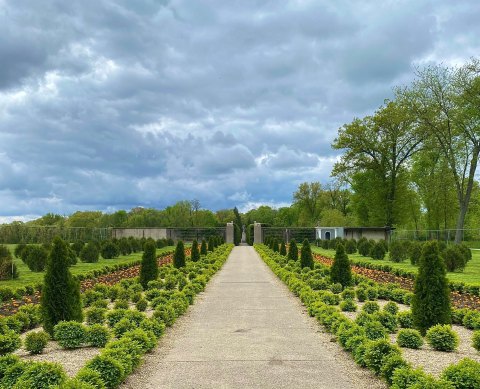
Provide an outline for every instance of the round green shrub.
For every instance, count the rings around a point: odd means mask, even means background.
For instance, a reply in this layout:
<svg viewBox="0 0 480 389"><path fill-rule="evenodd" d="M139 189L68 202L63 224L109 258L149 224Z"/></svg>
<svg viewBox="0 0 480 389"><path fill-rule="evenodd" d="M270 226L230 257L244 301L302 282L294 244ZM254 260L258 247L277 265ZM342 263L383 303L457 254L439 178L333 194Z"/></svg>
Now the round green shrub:
<svg viewBox="0 0 480 389"><path fill-rule="evenodd" d="M93 307L85 311L86 318L86 322L91 325L92 324L103 324L105 321L105 317L107 310L108 309L103 308Z"/></svg>
<svg viewBox="0 0 480 389"><path fill-rule="evenodd" d="M81 347L86 341L86 330L85 326L78 322L74 321L64 321L57 324L54 328L54 339L58 342L60 346L66 349L71 349Z"/></svg>
<svg viewBox="0 0 480 389"><path fill-rule="evenodd" d="M87 327L86 341L90 346L94 347L103 348L111 338L111 334L109 329L105 327L100 324L94 324Z"/></svg>
<svg viewBox="0 0 480 389"><path fill-rule="evenodd" d="M400 327L405 328L413 328L413 317L411 311L402 311L404 312L399 312L397 315L397 319L400 326Z"/></svg>
<svg viewBox="0 0 480 389"><path fill-rule="evenodd" d="M448 366L442 373L442 378L446 379L447 381L452 383L455 388L462 389L476 389L480 388L480 363L467 358L463 358L458 364Z"/></svg>
<svg viewBox="0 0 480 389"><path fill-rule="evenodd" d="M139 311L143 312L147 309L148 305L148 301L146 299L142 298L141 299L137 301L136 305L136 309Z"/></svg>
<svg viewBox="0 0 480 389"><path fill-rule="evenodd" d="M40 331L36 332L31 332L26 335L24 343L26 350L33 354L41 354L44 349L48 343L50 338L49 334L44 331Z"/></svg>
<svg viewBox="0 0 480 389"><path fill-rule="evenodd" d="M367 299L373 301L378 299L378 288L376 287L371 286L366 288Z"/></svg>
<svg viewBox="0 0 480 389"><path fill-rule="evenodd" d="M106 315L106 321L109 327L112 328L122 319L128 314L128 310L124 309L113 309L115 310L108 311Z"/></svg>
<svg viewBox="0 0 480 389"><path fill-rule="evenodd" d="M156 337L152 331L148 331L138 328L124 333L122 338L125 339L132 340L140 344L144 352L150 351L155 347L156 343Z"/></svg>
<svg viewBox="0 0 480 389"><path fill-rule="evenodd" d="M0 336L0 355L2 355L10 353L20 348L22 343L19 335L15 332L11 330L5 330L2 335L1 333Z"/></svg>
<svg viewBox="0 0 480 389"><path fill-rule="evenodd" d="M444 261L446 268L448 272L463 271L465 267L466 263L463 253L458 245L450 245L446 249L442 251L441 255Z"/></svg>
<svg viewBox="0 0 480 389"><path fill-rule="evenodd" d="M47 389L62 385L67 380L67 376L62 366L58 363L44 362L29 362L27 367L19 378L14 387L20 389L27 389L31 388L40 389Z"/></svg>
<svg viewBox="0 0 480 389"><path fill-rule="evenodd" d="M41 272L45 270L46 265L48 257L48 253L47 249L42 246L31 245L33 246L29 246L29 251L23 251L26 253L25 262L29 269L34 272Z"/></svg>
<svg viewBox="0 0 480 389"><path fill-rule="evenodd" d="M77 373L76 378L77 380L86 384L88 384L97 389L106 389L105 384L103 381L99 372L86 367L84 367Z"/></svg>
<svg viewBox="0 0 480 389"><path fill-rule="evenodd" d="M389 301L383 308L383 310L393 315L397 315L398 311L399 313L399 308L397 304L395 302L391 301Z"/></svg>
<svg viewBox="0 0 480 389"><path fill-rule="evenodd" d="M343 289L342 284L338 283L333 283L335 284L331 284L330 289L333 293L337 294L341 293Z"/></svg>
<svg viewBox="0 0 480 389"><path fill-rule="evenodd" d="M373 320L369 321L367 321L363 326L363 327L365 331L365 336L370 340L375 340L382 339L386 338L387 334L387 332L385 328L380 322Z"/></svg>
<svg viewBox="0 0 480 389"><path fill-rule="evenodd" d="M471 310L467 312L466 312L463 318L462 323L466 328L473 330L480 329L480 312Z"/></svg>
<svg viewBox="0 0 480 389"><path fill-rule="evenodd" d="M80 253L80 258L82 262L89 263L95 263L99 261L99 258L100 254L98 246L94 243L90 242L85 245Z"/></svg>
<svg viewBox="0 0 480 389"><path fill-rule="evenodd" d="M373 301L366 301L362 307L362 311L368 313L368 314L372 314L376 312L380 311L380 306L377 302Z"/></svg>
<svg viewBox="0 0 480 389"><path fill-rule="evenodd" d="M379 321L390 333L392 333L396 332L397 326L398 328L397 316L385 311L379 311L374 314L374 319Z"/></svg>
<svg viewBox="0 0 480 389"><path fill-rule="evenodd" d="M28 362L20 361L7 367L3 375L1 382L2 388L13 388L19 379L31 364Z"/></svg>
<svg viewBox="0 0 480 389"><path fill-rule="evenodd" d="M351 299L351 300L355 299L355 290L352 288L347 288L341 293L341 297L345 300Z"/></svg>
<svg viewBox="0 0 480 389"><path fill-rule="evenodd" d="M98 372L107 389L111 389L115 388L123 381L125 374L125 370L119 362L112 358L108 356L99 355L95 357L86 364L86 368L88 368Z"/></svg>
<svg viewBox="0 0 480 389"><path fill-rule="evenodd" d="M362 240L361 242L360 240L357 246L359 254L365 257L369 256L372 246L371 242L367 240Z"/></svg>
<svg viewBox="0 0 480 389"><path fill-rule="evenodd" d="M356 294L357 299L361 302L367 300L367 295L366 288L362 287L358 287L355 292Z"/></svg>
<svg viewBox="0 0 480 389"><path fill-rule="evenodd" d="M99 389L99 388L92 385L79 380L76 378L70 378L62 384L61 389ZM106 387L103 384L103 389Z"/></svg>
<svg viewBox="0 0 480 389"><path fill-rule="evenodd" d="M396 369L406 367L408 366L408 363L403 359L401 355L394 353L385 358L383 361L383 365L381 368L381 376L384 377L388 384L392 386L392 381L393 375Z"/></svg>
<svg viewBox="0 0 480 389"><path fill-rule="evenodd" d="M357 306L355 302L353 300L349 299L345 300L340 303L340 309L345 312L354 312L357 310Z"/></svg>
<svg viewBox="0 0 480 389"><path fill-rule="evenodd" d="M478 331L474 331L472 338L472 347L473 347L478 351L480 351L480 330L476 330Z"/></svg>
<svg viewBox="0 0 480 389"><path fill-rule="evenodd" d="M154 333L157 339L161 337L164 333L166 327L164 323L151 318L145 318L140 324L140 328L146 331L150 331Z"/></svg>
<svg viewBox="0 0 480 389"><path fill-rule="evenodd" d="M131 321L128 318L124 317L126 318L122 318L118 323L117 322L113 328L113 331L116 337L119 338L126 332L134 329L137 328L137 324Z"/></svg>
<svg viewBox="0 0 480 389"><path fill-rule="evenodd" d="M396 240L398 241L395 241L391 242L389 249L389 257L391 261L399 263L399 262L403 262L408 258L409 252L409 246L407 242Z"/></svg>
<svg viewBox="0 0 480 389"><path fill-rule="evenodd" d="M17 355L11 354L7 354L5 355L0 356L0 383L7 369L12 366L22 361L20 359Z"/></svg>
<svg viewBox="0 0 480 389"><path fill-rule="evenodd" d="M422 243L418 242L412 242L410 245L409 249L409 253L410 261L412 265L418 265L419 262L421 257L422 251Z"/></svg>
<svg viewBox="0 0 480 389"><path fill-rule="evenodd" d="M114 308L115 310L120 309L126 310L129 308L129 304L127 300L119 299L120 300L116 300L114 304Z"/></svg>
<svg viewBox="0 0 480 389"><path fill-rule="evenodd" d="M385 248L383 244L379 242L376 242L371 248L370 252L369 254L372 259L379 260L383 260L385 257L386 252Z"/></svg>
<svg viewBox="0 0 480 389"><path fill-rule="evenodd" d="M345 250L347 254L352 254L356 253L357 249L357 245L355 239L349 239L351 240L347 240L345 244Z"/></svg>
<svg viewBox="0 0 480 389"><path fill-rule="evenodd" d="M435 350L448 352L453 351L457 348L459 341L458 335L452 330L450 325L443 325L439 324L432 327L427 331L426 336L427 341Z"/></svg>
<svg viewBox="0 0 480 389"><path fill-rule="evenodd" d="M423 344L423 339L419 331L412 329L401 329L398 333L397 340L397 344L401 347L416 349L420 348Z"/></svg>
<svg viewBox="0 0 480 389"><path fill-rule="evenodd" d="M102 244L100 252L102 257L105 259L112 259L118 257L120 254L120 250L118 245L112 241L108 240L110 241L106 241Z"/></svg>
<svg viewBox="0 0 480 389"><path fill-rule="evenodd" d="M391 344L389 340L383 339L379 339L368 344L366 348L364 359L367 367L374 371L377 375L381 372L383 365L384 361L388 358L393 355L400 355L401 353L400 349L396 346Z"/></svg>

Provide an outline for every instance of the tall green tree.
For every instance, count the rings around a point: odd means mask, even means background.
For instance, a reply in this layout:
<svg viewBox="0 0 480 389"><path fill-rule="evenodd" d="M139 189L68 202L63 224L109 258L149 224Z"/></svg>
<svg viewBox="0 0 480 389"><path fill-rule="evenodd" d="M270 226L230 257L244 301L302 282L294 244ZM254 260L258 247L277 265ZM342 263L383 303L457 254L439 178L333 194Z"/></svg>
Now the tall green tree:
<svg viewBox="0 0 480 389"><path fill-rule="evenodd" d="M296 243L295 239L291 239L289 246L288 255L288 259L290 260L297 261L298 259L298 247Z"/></svg>
<svg viewBox="0 0 480 389"><path fill-rule="evenodd" d="M313 270L314 264L313 257L310 244L307 238L303 242L301 250L301 267L304 268L308 267Z"/></svg>
<svg viewBox="0 0 480 389"><path fill-rule="evenodd" d="M49 256L42 290L41 301L41 307L44 329L51 335L53 335L53 329L55 325L61 321L76 321L81 322L83 318L80 294L80 284L72 275L69 270L69 257L67 244L60 238L56 237L53 242L52 248Z"/></svg>
<svg viewBox="0 0 480 389"><path fill-rule="evenodd" d="M395 209L398 187L398 179L412 155L418 151L423 139L423 134L416 129L414 120L409 110L397 102L389 101L372 115L361 119L356 119L352 122L343 126L339 131L338 136L333 143L332 148L345 150L341 160L335 164L333 175L349 174L368 171L374 174L375 178L381 182L380 188L384 189L383 205L385 212L384 226L392 226L396 224Z"/></svg>
<svg viewBox="0 0 480 389"><path fill-rule="evenodd" d="M200 251L201 256L202 255L207 255L207 243L205 239L202 239Z"/></svg>
<svg viewBox="0 0 480 389"><path fill-rule="evenodd" d="M397 97L411 112L426 135L435 139L449 167L454 180L459 211L457 217L455 242L460 243L462 239L465 220L471 198L480 151L480 60L473 60L464 66L457 68L440 65L427 67L418 71L417 78L411 86L396 91Z"/></svg>
<svg viewBox="0 0 480 389"><path fill-rule="evenodd" d="M191 259L193 262L197 262L200 258L200 254L197 240L193 240L192 244L191 253Z"/></svg>
<svg viewBox="0 0 480 389"><path fill-rule="evenodd" d="M144 248L144 252L142 256L142 261L140 267L140 274L139 276L140 282L144 289L146 290L149 281L156 280L158 276L158 265L156 255L156 245L154 241L148 240L145 244Z"/></svg>
<svg viewBox="0 0 480 389"><path fill-rule="evenodd" d="M300 223L304 225L313 226L317 224L320 218L321 209L325 206L325 200L320 182L315 182L309 183L305 182L300 184L297 190L293 195L294 203L298 205L301 215Z"/></svg>
<svg viewBox="0 0 480 389"><path fill-rule="evenodd" d="M346 253L343 244L339 243L336 247L336 252L330 273L331 275L331 279L333 283L340 283L344 287L351 285L352 281L351 269L350 262Z"/></svg>

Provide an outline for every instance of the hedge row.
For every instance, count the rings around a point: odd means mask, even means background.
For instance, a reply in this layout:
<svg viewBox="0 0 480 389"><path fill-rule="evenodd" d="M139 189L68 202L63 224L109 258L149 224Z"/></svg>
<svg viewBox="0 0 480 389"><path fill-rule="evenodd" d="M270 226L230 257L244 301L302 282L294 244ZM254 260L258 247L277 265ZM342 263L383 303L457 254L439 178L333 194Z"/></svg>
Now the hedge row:
<svg viewBox="0 0 480 389"><path fill-rule="evenodd" d="M302 269L295 263L261 245L255 245L256 249L262 258L272 270L306 306L310 315L315 317L327 330L335 335L337 340L344 349L352 353L354 359L360 366L370 368L377 375L382 377L393 387L397 389L416 388L473 388L480 387L480 363L472 360L466 359L445 369L440 379L436 379L422 370L411 366L402 356L400 348L389 341L385 332L389 325L389 321L382 322L379 329L373 328L365 328L342 314L325 295L340 297L332 292L319 293L315 282L328 282L329 269L324 265L316 263L313 270ZM354 278L354 283L362 283L361 277ZM384 318L390 318L391 314L383 313ZM405 299L406 293L400 293ZM444 330L440 328L439 333Z"/></svg>

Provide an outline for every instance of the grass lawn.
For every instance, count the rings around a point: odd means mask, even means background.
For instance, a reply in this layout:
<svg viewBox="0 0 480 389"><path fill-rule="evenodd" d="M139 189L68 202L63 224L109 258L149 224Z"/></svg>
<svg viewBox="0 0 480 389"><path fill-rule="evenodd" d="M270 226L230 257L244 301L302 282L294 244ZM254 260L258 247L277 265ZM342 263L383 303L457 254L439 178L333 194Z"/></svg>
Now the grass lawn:
<svg viewBox="0 0 480 389"><path fill-rule="evenodd" d="M468 284L473 284L477 285L480 284L480 250L472 250L472 260L467 265L464 271L462 272L447 273L447 276L450 281L461 282ZM397 263L390 261L387 253L385 260L375 260L369 257L364 257L359 254L349 254L349 259L354 262L357 261L369 262L375 264L384 265L388 265L394 268L415 272L417 272L417 267L410 264L409 260L402 263ZM334 258L335 250L326 250L312 245L312 251L329 258Z"/></svg>
<svg viewBox="0 0 480 389"><path fill-rule="evenodd" d="M143 252L123 256L113 259L104 259L100 256L99 262L95 263L82 263L79 259L76 265L69 267L73 275L80 274L99 269L109 265L130 263L141 260ZM19 278L12 280L4 280L0 281L0 287L9 287L16 288L39 283L42 283L45 272L33 272L18 258L14 258L14 262L17 266L19 273ZM166 251L170 251L174 249L174 246L170 246L162 249L157 249L157 255L158 255ZM6 245L12 252L13 257L13 251L16 245Z"/></svg>

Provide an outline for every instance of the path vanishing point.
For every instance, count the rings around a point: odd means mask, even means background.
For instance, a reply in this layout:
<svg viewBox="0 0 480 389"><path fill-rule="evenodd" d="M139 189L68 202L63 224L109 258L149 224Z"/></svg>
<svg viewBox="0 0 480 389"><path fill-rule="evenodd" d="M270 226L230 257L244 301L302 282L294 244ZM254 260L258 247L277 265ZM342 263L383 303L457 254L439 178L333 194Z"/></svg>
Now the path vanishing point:
<svg viewBox="0 0 480 389"><path fill-rule="evenodd" d="M148 354L144 363L123 385L123 389L184 388L320 388L337 389L364 388L373 389L387 387L369 371L358 367L347 353L317 324L316 320L309 317L301 303L271 271L251 246L239 246L234 248L223 268L212 278L204 293L199 295L194 305L190 307L188 313L177 321L166 333L153 353Z"/></svg>

